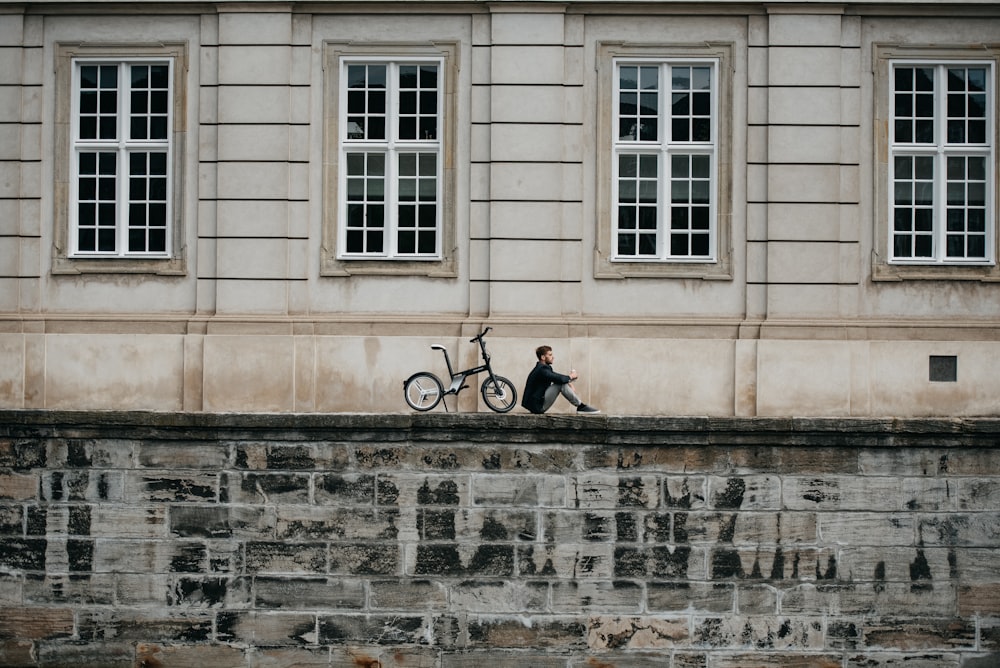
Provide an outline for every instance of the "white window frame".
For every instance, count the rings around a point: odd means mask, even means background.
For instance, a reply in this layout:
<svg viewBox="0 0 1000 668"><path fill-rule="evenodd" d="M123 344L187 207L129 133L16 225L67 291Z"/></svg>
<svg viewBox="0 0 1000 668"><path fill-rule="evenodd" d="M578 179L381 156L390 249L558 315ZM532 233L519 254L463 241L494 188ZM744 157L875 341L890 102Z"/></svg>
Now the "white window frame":
<svg viewBox="0 0 1000 668"><path fill-rule="evenodd" d="M453 277L457 275L455 213L455 107L459 46L456 42L398 43L367 43L325 42L324 47L326 144L323 240L320 270L322 276L378 275L414 275ZM349 251L347 246L348 224L348 153L367 150L382 151L386 153L385 234L381 252ZM435 240L433 252L405 253L399 250L397 232L400 177L398 155L416 152L433 152L436 157L435 208ZM347 67L359 64L385 64L392 70L388 75L386 135L384 141L358 140L348 136ZM428 64L437 65L437 138L431 139L399 140L397 122L388 118L398 118L397 66Z"/></svg>
<svg viewBox="0 0 1000 668"><path fill-rule="evenodd" d="M443 90L444 60L440 57L394 58L378 57L346 56L341 59L340 96L340 126L342 130L340 145L340 165L348 166L348 154L373 154L380 153L384 155L383 238L381 252L364 251L356 252L349 251L347 237L350 229L347 224L340 226L338 242L339 258L345 260L394 260L435 261L440 259L442 242L442 169L444 122L443 115L444 97ZM433 154L435 158L435 242L433 251L405 253L399 249L399 221L401 177L399 171L400 157L406 154ZM418 66L430 63L437 66L436 108L437 112L437 137L430 139L403 140L398 136L400 107L399 71L402 66ZM347 72L352 65L386 66L385 140L351 139L347 98L349 90ZM347 196L340 198L340 220L347 221L351 201ZM340 193L348 193L349 169L340 169ZM414 232L419 234L419 225Z"/></svg>
<svg viewBox="0 0 1000 668"><path fill-rule="evenodd" d="M596 236L595 240L594 277L600 279L648 278L690 278L708 280L732 280L732 144L733 62L734 44L726 42L706 42L695 44L645 44L621 42L602 42L597 47L597 67L598 75ZM707 64L712 67L711 140L707 142L622 142L619 137L619 64L660 64L664 67ZM711 156L710 175L709 253L699 256L673 255L669 251L670 211L670 175L662 170L667 155L699 153ZM619 154L651 149L655 152L660 166L657 188L657 252L655 256L621 256L618 251ZM660 123L670 123L671 81L661 82Z"/></svg>
<svg viewBox="0 0 1000 668"><path fill-rule="evenodd" d="M615 58L614 62L613 145L612 174L612 195L613 217L612 262L715 262L717 258L717 223L716 219L718 192L718 80L719 58L656 59L644 58ZM656 253L641 255L637 244L636 253L625 255L619 253L619 238L622 232L617 214L621 205L619 188L621 184L619 169L621 155L655 155L657 159L656 210ZM672 156L709 156L708 194L708 253L699 255L671 253L671 219L673 210L672 189L673 179ZM657 93L659 137L655 140L624 140L619 135L620 70L623 66L658 67L660 84ZM672 136L671 90L672 74L675 68L692 68L708 66L710 73L710 141L674 140Z"/></svg>
<svg viewBox="0 0 1000 668"><path fill-rule="evenodd" d="M188 43L183 41L164 41L156 44L118 42L106 44L98 42L59 42L55 44L54 62L55 78L54 110L55 118L53 158L53 237L51 274L57 275L104 274L147 274L161 276L183 276L187 274L184 226L185 213L194 210L196 189L185 185L185 141L190 110L186 112L188 77L187 55ZM165 253L153 254L100 255L76 253L76 226L77 150L74 143L77 136L78 75L76 62L170 62L170 98L168 128L169 151L167 177L168 186L167 243Z"/></svg>
<svg viewBox="0 0 1000 668"><path fill-rule="evenodd" d="M72 123L72 144L70 166L70 205L69 209L70 241L69 256L77 258L167 258L171 256L173 228L173 133L174 59L153 57L119 59L97 58L73 58L71 113ZM165 234L164 251L129 251L130 184L129 157L134 152L166 152ZM115 154L116 171L115 216L115 251L109 251L79 249L79 155L85 152ZM129 84L132 65L166 65L168 69L166 136L163 140L131 139L128 131L131 118L132 89ZM117 130L115 140L95 139L84 139L80 137L81 112L79 107L81 92L80 76L83 66L116 66L118 75L116 120Z"/></svg>
<svg viewBox="0 0 1000 668"><path fill-rule="evenodd" d="M874 187L873 246L871 250L872 281L939 280L1000 281L1000 265L997 261L1000 247L997 213L998 191L997 159L997 78L1000 71L1000 48L982 44L962 46L907 45L874 43L872 59L874 110ZM978 259L947 258L943 237L936 238L934 258L894 258L894 157L912 154L913 150L934 156L936 169L934 207L942 207L935 215L934 234L944 235L947 222L943 215L947 200L945 179L940 179L947 155L986 154L987 183L986 190L987 222L986 257ZM989 66L986 122L987 144L945 144L947 136L940 134L941 124L946 122L944 99L937 99L934 120L939 126L934 145L911 143L897 145L895 141L895 70L896 66ZM938 82L938 93L945 93L946 82Z"/></svg>
<svg viewBox="0 0 1000 668"><path fill-rule="evenodd" d="M889 238L889 263L917 265L991 265L995 263L996 209L993 195L996 185L995 90L995 70L991 61L959 60L908 60L894 59L889 62L890 80L890 104L888 180ZM985 160L985 240L983 257L947 257L947 219L948 197L947 160L952 157L979 157ZM931 256L896 256L894 223L896 206L895 188L896 180L895 166L897 158L930 158L933 164L932 203L929 209L932 213ZM981 67L986 69L985 97L986 101L986 130L985 143L952 143L948 141L947 70L955 66L964 68ZM899 68L928 68L934 71L933 142L901 142L896 136L896 104L895 73Z"/></svg>

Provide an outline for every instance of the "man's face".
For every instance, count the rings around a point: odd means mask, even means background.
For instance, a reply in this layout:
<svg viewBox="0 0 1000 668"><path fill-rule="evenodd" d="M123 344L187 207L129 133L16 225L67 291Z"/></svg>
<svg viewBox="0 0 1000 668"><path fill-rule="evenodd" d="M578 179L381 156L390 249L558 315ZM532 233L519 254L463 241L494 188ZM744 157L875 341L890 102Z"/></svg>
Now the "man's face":
<svg viewBox="0 0 1000 668"><path fill-rule="evenodd" d="M554 359L554 355L551 350L547 352L540 358L542 362L548 364L552 364Z"/></svg>

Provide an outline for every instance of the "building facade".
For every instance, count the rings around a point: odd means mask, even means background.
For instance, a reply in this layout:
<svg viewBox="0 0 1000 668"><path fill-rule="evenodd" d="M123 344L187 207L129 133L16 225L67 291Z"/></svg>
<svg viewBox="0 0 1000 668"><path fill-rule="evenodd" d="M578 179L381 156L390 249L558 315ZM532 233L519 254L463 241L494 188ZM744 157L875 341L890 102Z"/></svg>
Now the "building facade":
<svg viewBox="0 0 1000 668"><path fill-rule="evenodd" d="M402 380L424 368L445 376L444 362L430 344L445 344L458 368L478 364L472 338L487 325L494 367L521 388L540 342L555 346L557 369L579 369L583 399L613 414L741 416L959 416L996 414L1000 389L1000 281L997 204L1000 3L994 2L734 2L37 2L0 4L0 407L19 408L282 412L404 412ZM484 411L474 386L449 408Z"/></svg>

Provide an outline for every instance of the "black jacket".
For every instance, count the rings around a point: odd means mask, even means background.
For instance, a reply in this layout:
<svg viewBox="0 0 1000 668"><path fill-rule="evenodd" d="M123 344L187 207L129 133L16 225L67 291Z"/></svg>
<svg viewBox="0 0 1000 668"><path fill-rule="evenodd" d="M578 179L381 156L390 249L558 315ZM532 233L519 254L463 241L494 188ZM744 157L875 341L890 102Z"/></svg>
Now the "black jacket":
<svg viewBox="0 0 1000 668"><path fill-rule="evenodd" d="M550 365L539 361L530 373L527 378L522 400L522 406L533 413L542 413L545 393L551 384L556 383L560 385L570 383L572 379L568 376L555 372Z"/></svg>

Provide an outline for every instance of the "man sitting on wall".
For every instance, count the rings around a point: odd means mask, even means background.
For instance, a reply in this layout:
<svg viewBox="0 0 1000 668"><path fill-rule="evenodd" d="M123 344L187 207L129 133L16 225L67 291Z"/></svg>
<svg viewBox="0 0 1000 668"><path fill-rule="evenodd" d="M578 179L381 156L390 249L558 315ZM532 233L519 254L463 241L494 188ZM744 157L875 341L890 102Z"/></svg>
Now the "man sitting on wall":
<svg viewBox="0 0 1000 668"><path fill-rule="evenodd" d="M577 407L577 413L599 413L600 411L584 403L575 392L571 382L579 377L575 370L571 370L569 375L560 374L551 369L554 356L551 346L543 345L536 349L537 364L530 373L527 379L522 401L522 406L531 412L537 414L545 413L554 403L560 393L572 404Z"/></svg>

